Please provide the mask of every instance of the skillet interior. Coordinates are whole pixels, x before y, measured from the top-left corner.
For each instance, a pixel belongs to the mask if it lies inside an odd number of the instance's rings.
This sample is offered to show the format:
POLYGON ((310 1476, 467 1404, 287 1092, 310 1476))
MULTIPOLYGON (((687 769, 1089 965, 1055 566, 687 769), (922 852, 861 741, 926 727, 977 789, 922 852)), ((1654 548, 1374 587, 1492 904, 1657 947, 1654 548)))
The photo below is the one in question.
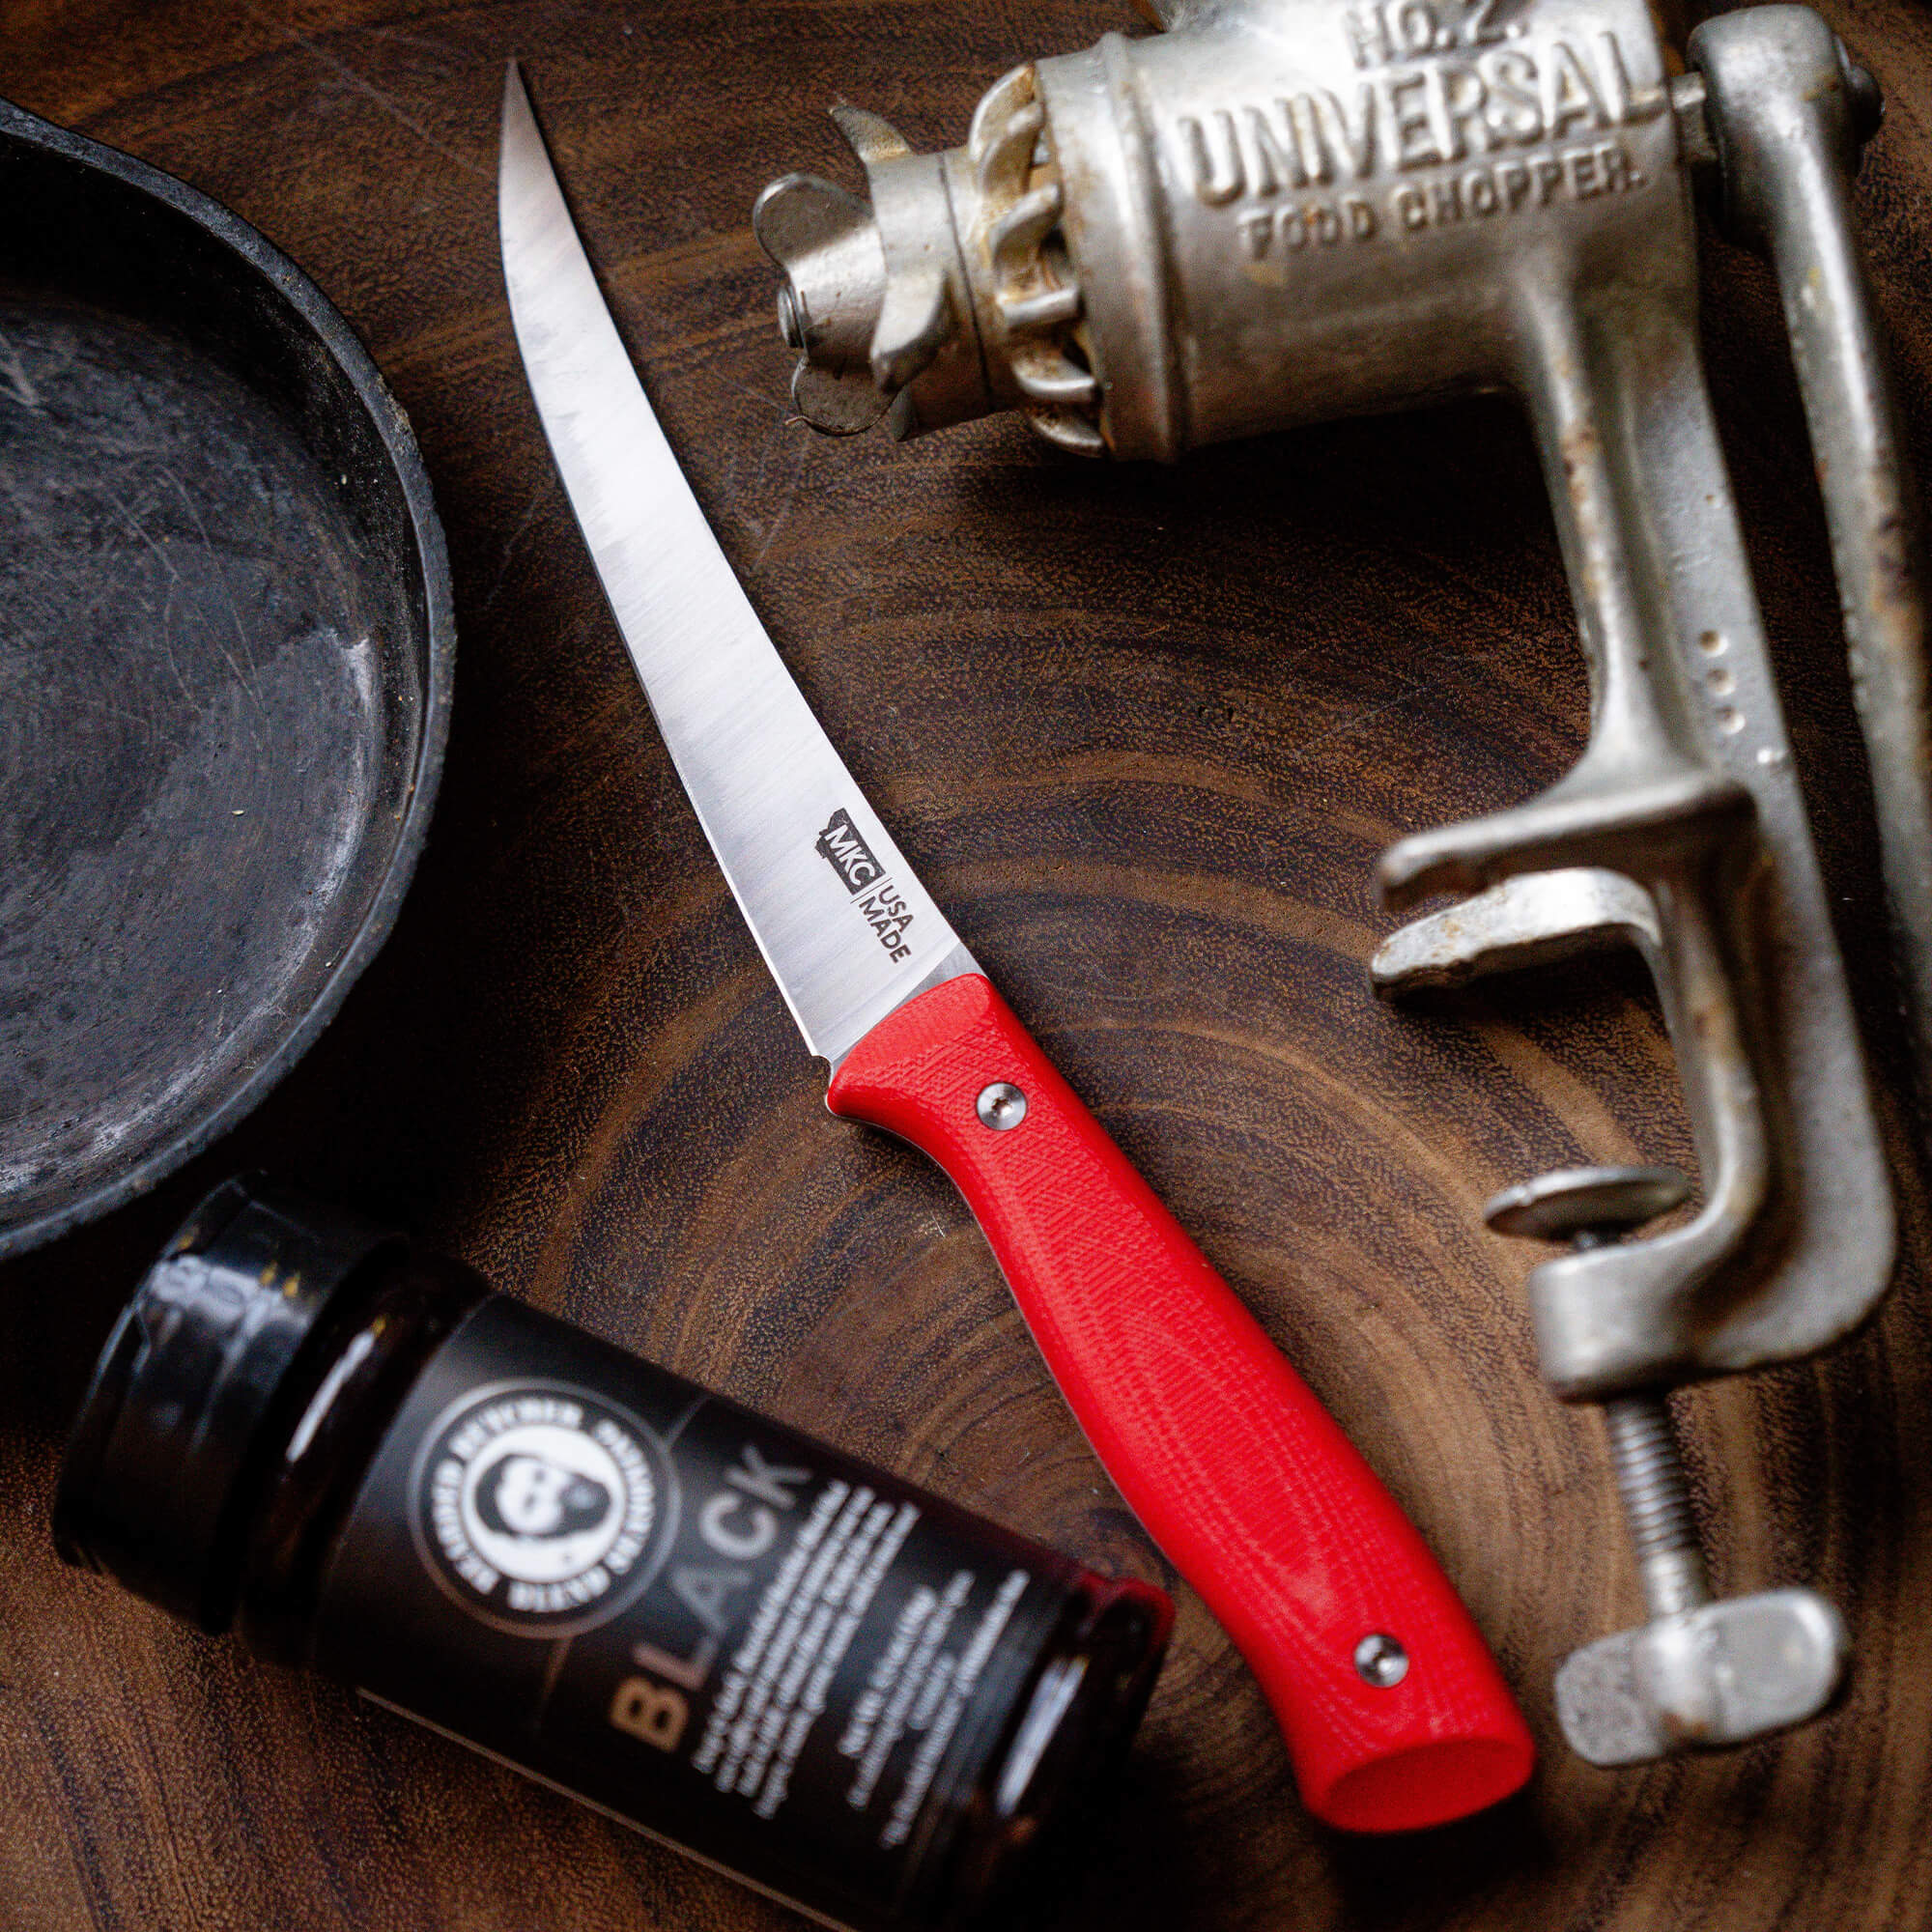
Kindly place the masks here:
POLYGON ((154 169, 0 106, 0 1256, 32 1245, 150 1185, 252 1106, 314 1038, 386 932, 420 845, 441 762, 453 654, 447 566, 428 485, 409 425, 344 321, 298 270, 237 217, 154 169))

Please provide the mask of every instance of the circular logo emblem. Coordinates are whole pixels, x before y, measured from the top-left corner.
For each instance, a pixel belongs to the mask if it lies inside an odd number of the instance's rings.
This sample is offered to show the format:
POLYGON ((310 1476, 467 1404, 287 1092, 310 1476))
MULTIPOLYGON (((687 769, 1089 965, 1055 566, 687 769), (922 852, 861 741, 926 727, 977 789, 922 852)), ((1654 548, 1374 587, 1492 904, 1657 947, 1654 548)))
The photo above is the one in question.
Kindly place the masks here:
POLYGON ((587 1391, 560 1383, 501 1383, 467 1396, 439 1418, 418 1460, 413 1487, 413 1529, 425 1561, 445 1591, 487 1622, 520 1634, 569 1634, 600 1623, 629 1603, 648 1580, 668 1526, 670 1479, 662 1448, 636 1417, 587 1391))

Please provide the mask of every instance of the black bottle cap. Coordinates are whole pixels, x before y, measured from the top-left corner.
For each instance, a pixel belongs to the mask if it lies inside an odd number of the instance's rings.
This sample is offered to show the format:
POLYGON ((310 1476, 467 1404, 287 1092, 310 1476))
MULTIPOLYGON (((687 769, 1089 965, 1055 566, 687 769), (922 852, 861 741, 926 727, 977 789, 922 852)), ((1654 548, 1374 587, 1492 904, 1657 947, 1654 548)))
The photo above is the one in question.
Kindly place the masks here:
POLYGON ((227 1181, 200 1204, 140 1284, 99 1358, 70 1440, 56 1495, 53 1535, 64 1560, 107 1574, 136 1593, 213 1633, 227 1629, 236 1609, 242 1529, 263 1455, 296 1425, 288 1398, 290 1375, 333 1293, 398 1236, 340 1209, 261 1187, 251 1178, 227 1181))

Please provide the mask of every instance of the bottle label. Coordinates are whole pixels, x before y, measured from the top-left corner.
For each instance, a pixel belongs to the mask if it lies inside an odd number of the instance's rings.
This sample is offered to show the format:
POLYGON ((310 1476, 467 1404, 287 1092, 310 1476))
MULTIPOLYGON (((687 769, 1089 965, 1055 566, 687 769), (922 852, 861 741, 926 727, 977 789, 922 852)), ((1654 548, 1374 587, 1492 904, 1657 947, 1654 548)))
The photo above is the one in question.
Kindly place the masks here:
POLYGON ((836 1921, 920 1924, 937 1907, 964 1800, 984 1777, 1080 1582, 1077 1566, 514 1302, 487 1300, 430 1361, 384 1441, 332 1554, 317 1626, 316 1662, 380 1698, 549 1778, 836 1921))

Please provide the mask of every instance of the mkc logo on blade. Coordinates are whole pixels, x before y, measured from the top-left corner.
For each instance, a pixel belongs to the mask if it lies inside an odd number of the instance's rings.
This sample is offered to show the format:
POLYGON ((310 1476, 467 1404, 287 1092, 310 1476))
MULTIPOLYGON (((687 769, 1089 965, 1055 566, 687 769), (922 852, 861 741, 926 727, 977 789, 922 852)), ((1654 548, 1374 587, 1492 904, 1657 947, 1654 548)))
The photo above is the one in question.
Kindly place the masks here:
POLYGON ((907 931, 914 917, 845 808, 837 809, 816 838, 815 848, 837 873, 893 961, 910 957, 907 931))
POLYGON ((848 892, 855 895, 883 877, 883 868, 845 809, 841 808, 834 812, 829 822, 818 836, 815 848, 834 867, 845 884, 848 892))

